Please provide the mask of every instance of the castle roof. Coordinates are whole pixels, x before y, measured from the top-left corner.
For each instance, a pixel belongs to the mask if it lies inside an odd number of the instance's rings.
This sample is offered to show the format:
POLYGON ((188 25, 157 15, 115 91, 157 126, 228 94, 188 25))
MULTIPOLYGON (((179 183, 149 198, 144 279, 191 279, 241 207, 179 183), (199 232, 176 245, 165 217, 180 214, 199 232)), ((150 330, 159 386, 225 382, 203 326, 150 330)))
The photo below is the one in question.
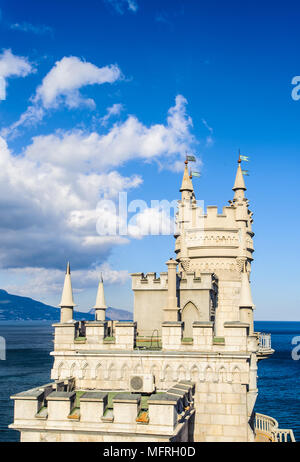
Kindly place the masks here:
POLYGON ((102 274, 101 273, 101 278, 99 283, 98 288, 96 300, 96 303, 94 307, 95 309, 100 308, 107 308, 107 306, 105 300, 104 290, 102 274))
POLYGON ((187 161, 185 164, 185 168, 183 176, 182 185, 179 192, 186 191, 194 192, 192 181, 188 172, 188 170, 187 161))
POLYGON ((73 299, 72 285, 71 280, 70 264, 68 261, 67 266, 67 267, 64 284, 61 301, 59 305, 61 307, 72 307, 76 306, 73 299))
POLYGON ((247 189, 245 185, 244 179, 241 166, 241 162, 239 161, 234 186, 232 189, 234 190, 232 191, 241 190, 245 190, 247 189))

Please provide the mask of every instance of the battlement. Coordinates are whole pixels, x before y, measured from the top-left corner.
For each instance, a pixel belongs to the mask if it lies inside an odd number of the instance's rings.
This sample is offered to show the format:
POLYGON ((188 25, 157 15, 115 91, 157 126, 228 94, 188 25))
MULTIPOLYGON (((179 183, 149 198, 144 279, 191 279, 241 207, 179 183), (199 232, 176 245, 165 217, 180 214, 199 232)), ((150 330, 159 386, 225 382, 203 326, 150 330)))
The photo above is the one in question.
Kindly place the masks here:
POLYGON ((135 346, 136 334, 136 323, 128 321, 118 321, 114 323, 114 328, 113 332, 108 330, 108 321, 86 321, 74 322, 52 324, 55 328, 54 349, 56 351, 70 351, 86 349, 87 350, 99 349, 104 350, 133 350, 135 346))
MULTIPOLYGON (((214 321, 193 321, 190 339, 184 338, 184 322, 163 322, 161 337, 153 339, 137 336, 137 322, 116 322, 113 336, 107 337, 107 322, 94 321, 84 322, 85 328, 85 337, 76 337, 77 323, 63 323, 55 324, 55 342, 53 355, 62 354, 86 354, 98 352, 107 352, 115 354, 119 352, 135 353, 142 350, 169 351, 194 351, 211 352, 226 351, 231 352, 235 351, 250 352, 258 350, 257 339, 253 342, 249 324, 238 321, 224 322, 224 335, 221 341, 216 338, 214 321)), ((62 371, 58 362, 52 371, 51 378, 55 380, 62 380, 74 375, 74 371, 62 371)), ((211 274, 207 274, 207 280, 202 281, 202 284, 215 283, 214 279, 211 274)), ((84 368, 78 372, 78 379, 84 379, 84 368)), ((182 284, 188 283, 187 279, 183 280, 182 284)))
POLYGON ((236 208, 231 206, 224 206, 221 214, 218 213, 218 206, 207 206, 206 214, 204 214, 204 223, 205 229, 211 228, 215 229, 227 229, 231 230, 237 228, 236 217, 236 208))
POLYGON ((142 273, 135 273, 131 274, 132 280, 132 290, 142 290, 146 288, 149 290, 150 288, 154 290, 167 290, 168 284, 168 272, 161 272, 158 277, 155 272, 151 272, 146 274, 142 273))
POLYGON ((182 273, 182 277, 178 276, 180 290, 190 290, 194 289, 211 290, 216 290, 217 279, 215 275, 211 273, 201 273, 197 277, 195 272, 190 272, 186 271, 188 272, 182 273))
POLYGON ((110 435, 110 441, 118 440, 123 433, 127 438, 129 433, 135 436, 149 434, 149 442, 155 435, 166 436, 160 441, 184 441, 189 431, 189 422, 194 413, 194 401, 195 387, 192 382, 182 381, 173 385, 171 389, 163 392, 154 392, 149 395, 129 392, 125 390, 111 392, 97 389, 90 390, 76 389, 69 390, 65 387, 61 391, 57 391, 57 383, 52 383, 12 396, 15 402, 15 422, 9 427, 17 429, 21 425, 23 430, 33 428, 36 435, 36 441, 41 441, 40 432, 51 429, 58 424, 63 430, 63 436, 72 433, 73 441, 80 441, 80 434, 88 432, 96 438, 90 441, 99 441, 99 436, 103 433, 110 435))
MULTIPOLYGON (((147 273, 145 276, 144 273, 136 273, 132 274, 132 290, 162 290, 167 291, 168 287, 168 272, 164 272, 160 273, 160 277, 156 277, 156 273, 147 273)), ((216 282, 216 277, 211 274, 213 273, 202 273, 198 275, 194 272, 186 272, 184 276, 178 273, 177 276, 177 286, 180 290, 183 289, 211 289, 214 282, 216 282)))

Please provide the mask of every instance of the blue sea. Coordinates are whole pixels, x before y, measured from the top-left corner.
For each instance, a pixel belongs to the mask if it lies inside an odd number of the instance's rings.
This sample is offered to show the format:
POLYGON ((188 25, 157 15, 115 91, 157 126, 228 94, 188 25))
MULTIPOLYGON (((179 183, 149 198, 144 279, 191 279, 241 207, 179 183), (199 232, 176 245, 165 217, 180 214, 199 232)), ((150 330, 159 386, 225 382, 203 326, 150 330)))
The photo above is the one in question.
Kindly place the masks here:
MULTIPOLYGON (((50 370, 52 366, 53 359, 49 354, 53 347, 53 327, 47 323, 2 323, 0 327, 0 335, 6 339, 6 360, 0 360, 0 441, 19 441, 19 433, 7 428, 13 420, 13 403, 9 398, 12 394, 49 382, 50 378, 50 370)), ((280 428, 292 428, 297 441, 300 441, 300 362, 292 359, 291 352, 294 347, 291 342, 292 338, 300 335, 300 322, 255 322, 255 330, 261 332, 268 332, 272 334, 272 346, 276 351, 272 357, 259 362, 258 371, 259 378, 258 382, 259 394, 255 407, 258 412, 272 416, 278 420, 280 428)))

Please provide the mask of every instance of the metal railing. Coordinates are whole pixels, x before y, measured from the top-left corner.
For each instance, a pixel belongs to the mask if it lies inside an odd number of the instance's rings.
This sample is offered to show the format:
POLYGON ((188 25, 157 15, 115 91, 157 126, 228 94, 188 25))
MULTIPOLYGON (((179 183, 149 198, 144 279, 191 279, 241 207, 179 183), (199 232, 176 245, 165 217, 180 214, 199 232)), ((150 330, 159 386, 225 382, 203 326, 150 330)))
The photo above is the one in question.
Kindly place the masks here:
POLYGON ((260 351, 268 351, 272 349, 271 344, 271 334, 269 333, 257 333, 258 336, 259 348, 260 351))
POLYGON ((279 429, 277 420, 269 416, 257 413, 255 415, 255 432, 257 440, 263 441, 280 442, 296 442, 294 434, 292 429, 279 429))

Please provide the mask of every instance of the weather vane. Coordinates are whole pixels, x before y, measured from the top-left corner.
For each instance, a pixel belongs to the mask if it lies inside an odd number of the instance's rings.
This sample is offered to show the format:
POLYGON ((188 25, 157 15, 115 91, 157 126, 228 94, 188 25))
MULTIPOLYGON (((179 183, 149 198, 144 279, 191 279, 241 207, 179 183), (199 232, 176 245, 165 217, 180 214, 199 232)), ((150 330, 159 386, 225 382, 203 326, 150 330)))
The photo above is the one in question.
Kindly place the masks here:
MULTIPOLYGON (((242 161, 247 162, 249 162, 249 158, 250 157, 246 156, 240 154, 240 148, 239 150, 239 157, 238 162, 240 165, 242 161)), ((247 170, 242 170, 242 174, 246 176, 249 176, 249 171, 247 170)))

